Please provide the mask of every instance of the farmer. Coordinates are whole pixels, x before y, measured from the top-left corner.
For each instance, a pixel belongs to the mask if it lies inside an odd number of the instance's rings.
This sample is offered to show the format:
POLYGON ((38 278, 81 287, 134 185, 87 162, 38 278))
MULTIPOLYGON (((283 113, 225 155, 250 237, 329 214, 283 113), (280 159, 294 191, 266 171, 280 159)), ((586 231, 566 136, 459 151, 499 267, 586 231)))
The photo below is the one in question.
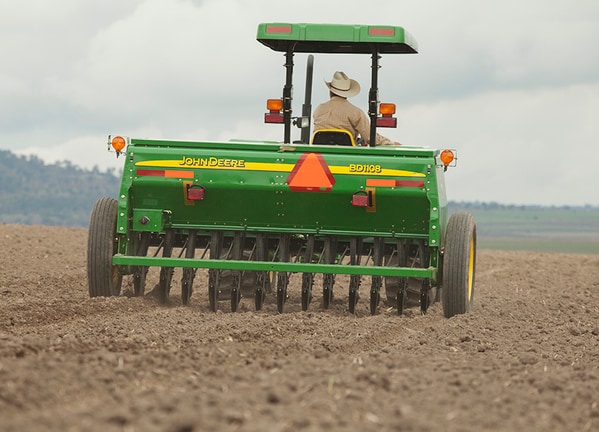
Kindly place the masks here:
MULTIPOLYGON (((314 131, 331 128, 347 130, 352 134, 356 143, 359 135, 363 140, 365 145, 369 145, 370 137, 370 122, 368 117, 362 110, 351 103, 347 99, 356 95, 360 92, 360 86, 358 82, 348 77, 344 72, 336 71, 334 74, 331 82, 324 81, 329 90, 330 100, 319 105, 314 112, 314 131)), ((401 145, 377 133, 375 145, 401 145)))

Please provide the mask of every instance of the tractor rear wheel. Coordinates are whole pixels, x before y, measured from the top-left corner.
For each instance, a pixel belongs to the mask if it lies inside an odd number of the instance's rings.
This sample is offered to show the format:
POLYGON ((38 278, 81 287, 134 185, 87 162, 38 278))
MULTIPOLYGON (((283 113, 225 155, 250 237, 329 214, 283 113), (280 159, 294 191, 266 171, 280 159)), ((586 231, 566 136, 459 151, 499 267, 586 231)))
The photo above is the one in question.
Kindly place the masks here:
POLYGON ((476 256, 476 227, 474 217, 468 213, 455 213, 450 218, 447 226, 443 270, 442 304, 445 317, 449 318, 455 315, 469 312, 473 302, 476 256))
POLYGON ((91 212, 88 235, 87 264, 89 297, 106 296, 116 296, 120 294, 122 278, 118 268, 112 264, 112 257, 117 251, 116 227, 118 204, 116 199, 106 197, 98 199, 91 212))

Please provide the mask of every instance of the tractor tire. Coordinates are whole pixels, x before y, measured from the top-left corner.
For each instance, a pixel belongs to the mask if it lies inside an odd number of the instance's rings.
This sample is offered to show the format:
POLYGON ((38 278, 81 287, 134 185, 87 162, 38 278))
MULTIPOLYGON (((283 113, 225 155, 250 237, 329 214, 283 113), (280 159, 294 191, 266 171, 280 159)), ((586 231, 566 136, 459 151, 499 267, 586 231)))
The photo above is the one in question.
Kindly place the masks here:
POLYGON ((445 317, 449 318, 458 314, 463 314, 469 312, 472 306, 473 300, 476 259, 476 225, 473 216, 468 213, 455 213, 450 218, 447 226, 444 257, 443 262, 442 291, 442 304, 445 317))
POLYGON ((116 227, 118 204, 115 199, 106 197, 98 199, 92 210, 89 224, 87 258, 88 286, 90 297, 105 296, 118 296, 121 290, 122 278, 118 268, 112 264, 112 257, 117 252, 116 227))

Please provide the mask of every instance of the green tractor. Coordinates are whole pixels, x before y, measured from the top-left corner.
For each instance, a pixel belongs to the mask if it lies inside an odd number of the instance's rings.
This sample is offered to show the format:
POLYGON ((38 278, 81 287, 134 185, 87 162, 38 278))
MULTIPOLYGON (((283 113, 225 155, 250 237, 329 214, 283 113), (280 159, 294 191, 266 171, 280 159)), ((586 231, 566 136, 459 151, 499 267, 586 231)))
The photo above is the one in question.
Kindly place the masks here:
POLYGON ((109 137, 109 146, 125 159, 118 200, 103 197, 96 202, 90 217, 88 248, 89 296, 119 296, 123 275, 132 275, 134 295, 143 295, 149 267, 160 267, 160 275, 155 290, 163 303, 168 300, 174 268, 182 268, 181 293, 183 305, 188 303, 193 291, 206 286, 194 278, 198 269, 207 269, 208 306, 215 312, 224 298, 230 302, 232 312, 238 309, 242 297, 253 298, 256 310, 261 309, 267 295, 275 296, 279 313, 284 311, 291 276, 301 274, 301 310, 307 310, 315 295, 315 276, 322 273, 322 308, 330 308, 336 275, 348 275, 349 312, 354 314, 363 284, 368 284, 371 314, 377 313, 381 298, 401 315, 409 303, 418 304, 422 313, 440 297, 445 317, 468 312, 472 305, 475 272, 476 230, 474 218, 466 212, 448 216, 444 175, 449 166, 455 165, 454 151, 405 146, 358 146, 342 130, 310 131, 312 71, 313 55, 307 56, 306 93, 301 116, 292 116, 292 89, 295 53, 345 53, 370 55, 372 72, 368 102, 372 144, 379 127, 396 127, 393 104, 379 104, 378 83, 379 60, 386 54, 417 53, 416 41, 402 27, 316 24, 269 23, 258 26, 257 41, 285 56, 285 82, 281 99, 268 100, 265 122, 283 125, 283 142, 234 140, 229 142, 185 141, 109 137), (291 141, 291 133, 293 127, 301 127, 301 140, 291 141))

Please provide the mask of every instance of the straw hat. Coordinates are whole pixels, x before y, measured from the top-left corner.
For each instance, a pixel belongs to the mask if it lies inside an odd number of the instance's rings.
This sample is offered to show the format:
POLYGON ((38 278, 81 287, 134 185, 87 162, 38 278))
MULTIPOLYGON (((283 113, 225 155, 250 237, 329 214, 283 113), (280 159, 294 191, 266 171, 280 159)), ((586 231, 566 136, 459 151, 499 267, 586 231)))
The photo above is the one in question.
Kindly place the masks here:
POLYGON ((337 70, 334 74, 331 82, 327 82, 325 79, 325 83, 331 92, 337 95, 342 97, 347 98, 357 95, 360 91, 360 86, 358 82, 354 80, 349 78, 345 73, 337 70))

